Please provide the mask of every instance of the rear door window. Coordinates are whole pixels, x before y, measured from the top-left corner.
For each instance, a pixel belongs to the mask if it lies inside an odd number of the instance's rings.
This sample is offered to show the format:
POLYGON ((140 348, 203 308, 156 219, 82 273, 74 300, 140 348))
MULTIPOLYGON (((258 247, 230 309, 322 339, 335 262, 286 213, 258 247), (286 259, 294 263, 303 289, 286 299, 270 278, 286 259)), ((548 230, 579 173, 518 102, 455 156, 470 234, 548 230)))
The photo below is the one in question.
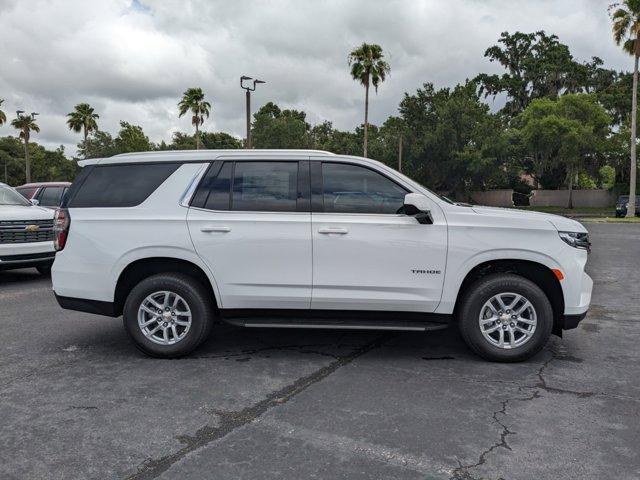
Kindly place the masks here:
POLYGON ((131 207, 141 204, 181 165, 177 163, 163 163, 112 165, 98 165, 86 174, 82 182, 69 198, 68 207, 73 208, 106 207, 131 207))
POLYGON ((39 195, 39 204, 43 206, 56 207, 60 205, 62 198, 64 187, 45 187, 39 195))

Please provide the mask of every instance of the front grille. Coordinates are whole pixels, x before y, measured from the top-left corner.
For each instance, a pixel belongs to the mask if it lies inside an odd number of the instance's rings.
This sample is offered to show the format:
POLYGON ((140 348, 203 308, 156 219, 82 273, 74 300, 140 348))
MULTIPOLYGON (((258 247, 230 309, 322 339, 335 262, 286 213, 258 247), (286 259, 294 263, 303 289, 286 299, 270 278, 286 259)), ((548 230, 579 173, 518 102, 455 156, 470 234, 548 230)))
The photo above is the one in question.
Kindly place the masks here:
POLYGON ((53 220, 16 220, 12 221, 0 221, 0 244, 31 243, 52 241, 54 237, 53 230, 53 220), (34 225, 39 229, 35 231, 28 231, 27 228, 34 225))

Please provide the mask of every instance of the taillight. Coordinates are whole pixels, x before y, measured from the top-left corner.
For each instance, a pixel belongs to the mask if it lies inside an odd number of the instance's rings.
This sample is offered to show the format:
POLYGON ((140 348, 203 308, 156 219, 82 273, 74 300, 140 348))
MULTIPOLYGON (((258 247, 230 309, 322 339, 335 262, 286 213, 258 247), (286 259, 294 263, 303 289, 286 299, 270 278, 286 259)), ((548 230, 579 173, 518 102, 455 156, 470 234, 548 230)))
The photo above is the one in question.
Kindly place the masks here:
POLYGON ((70 224, 70 218, 68 210, 60 208, 56 210, 54 218, 54 225, 53 229, 54 233, 54 246, 56 251, 59 251, 63 249, 66 243, 67 238, 70 224))

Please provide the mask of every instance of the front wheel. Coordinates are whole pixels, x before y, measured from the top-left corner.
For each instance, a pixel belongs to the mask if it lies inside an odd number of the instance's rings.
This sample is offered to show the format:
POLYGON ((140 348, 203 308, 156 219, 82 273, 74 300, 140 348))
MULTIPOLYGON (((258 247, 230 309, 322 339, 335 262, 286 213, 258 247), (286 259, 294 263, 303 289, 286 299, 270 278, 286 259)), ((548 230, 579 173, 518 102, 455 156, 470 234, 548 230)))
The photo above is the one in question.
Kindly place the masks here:
POLYGON ((461 334, 466 343, 475 353, 488 360, 503 362, 514 362, 526 360, 541 350, 549 339, 553 325, 553 311, 549 300, 545 294, 535 283, 518 275, 497 273, 489 275, 478 280, 471 286, 462 300, 458 313, 458 321, 461 334))
POLYGON ((141 281, 131 291, 126 300, 123 311, 123 322, 126 331, 137 347, 147 355, 164 358, 174 358, 189 354, 208 336, 213 322, 213 302, 204 286, 193 278, 182 274, 167 273, 154 275, 141 281))

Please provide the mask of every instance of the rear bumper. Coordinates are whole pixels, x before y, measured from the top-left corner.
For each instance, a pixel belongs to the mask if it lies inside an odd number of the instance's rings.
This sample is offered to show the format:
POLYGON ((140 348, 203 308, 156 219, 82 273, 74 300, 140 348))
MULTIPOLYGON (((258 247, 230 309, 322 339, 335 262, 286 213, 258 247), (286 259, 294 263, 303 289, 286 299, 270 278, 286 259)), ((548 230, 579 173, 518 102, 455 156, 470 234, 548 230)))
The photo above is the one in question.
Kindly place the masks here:
POLYGON ((95 300, 77 298, 61 296, 58 295, 54 292, 55 297, 59 305, 65 309, 100 315, 114 317, 116 317, 114 305, 112 302, 99 301, 95 300))

